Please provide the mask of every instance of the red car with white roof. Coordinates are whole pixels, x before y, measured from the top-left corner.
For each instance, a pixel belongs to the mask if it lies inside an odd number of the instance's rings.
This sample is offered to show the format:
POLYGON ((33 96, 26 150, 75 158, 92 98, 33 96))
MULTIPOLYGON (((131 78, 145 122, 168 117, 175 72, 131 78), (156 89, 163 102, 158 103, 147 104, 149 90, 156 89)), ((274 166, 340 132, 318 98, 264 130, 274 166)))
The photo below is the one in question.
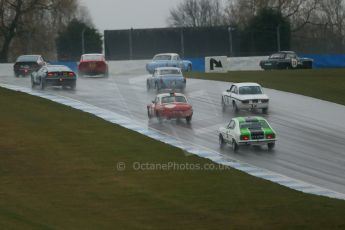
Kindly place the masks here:
POLYGON ((147 106, 148 118, 157 117, 160 122, 163 119, 176 119, 185 118, 188 123, 192 120, 193 112, 192 106, 184 95, 180 93, 163 93, 157 95, 155 99, 152 103, 147 106))
POLYGON ((88 75, 93 75, 91 76, 98 75, 102 75, 106 77, 108 77, 109 74, 108 65, 103 54, 83 54, 81 57, 80 62, 78 66, 78 74, 79 76, 88 75))

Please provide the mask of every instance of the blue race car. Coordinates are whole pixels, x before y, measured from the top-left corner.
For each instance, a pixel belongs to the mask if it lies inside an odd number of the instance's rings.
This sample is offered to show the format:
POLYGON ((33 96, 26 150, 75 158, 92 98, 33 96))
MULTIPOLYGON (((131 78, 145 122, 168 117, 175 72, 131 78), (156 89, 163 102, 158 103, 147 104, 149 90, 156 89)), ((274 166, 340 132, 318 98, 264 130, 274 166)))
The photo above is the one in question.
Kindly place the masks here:
POLYGON ((183 71, 191 71, 192 69, 192 64, 190 61, 186 60, 181 60, 179 55, 175 53, 161 53, 163 54, 158 54, 154 56, 153 60, 146 65, 146 69, 151 75, 157 67, 177 67, 181 69, 183 71))
POLYGON ((185 89, 186 85, 186 80, 183 75, 181 69, 176 67, 160 67, 155 69, 153 75, 148 78, 147 79, 147 90, 154 89, 158 91, 162 89, 174 89, 172 90, 178 89, 182 91, 185 89))

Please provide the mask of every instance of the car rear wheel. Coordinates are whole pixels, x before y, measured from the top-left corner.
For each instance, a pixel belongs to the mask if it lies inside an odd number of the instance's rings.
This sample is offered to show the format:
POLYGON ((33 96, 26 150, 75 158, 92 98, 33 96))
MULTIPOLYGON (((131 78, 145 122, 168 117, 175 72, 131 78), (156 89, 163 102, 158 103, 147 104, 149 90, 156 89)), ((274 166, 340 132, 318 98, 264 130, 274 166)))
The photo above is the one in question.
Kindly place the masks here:
POLYGON ((109 71, 108 68, 104 74, 104 77, 108 78, 109 76, 109 71))
POLYGON ((220 133, 219 136, 219 145, 222 150, 224 148, 226 143, 225 142, 223 137, 220 133))
POLYGON ((263 108, 262 111, 263 114, 267 114, 268 110, 268 108, 263 108))
POLYGON ((232 140, 232 148, 234 152, 237 152, 239 148, 239 146, 235 140, 232 140))
POLYGON ((151 119, 152 117, 151 113, 150 112, 148 107, 147 110, 148 118, 151 119))
POLYGON ((189 64, 187 70, 189 72, 193 71, 192 70, 192 65, 189 64))
POLYGON ((150 86, 149 81, 146 82, 146 87, 147 91, 149 91, 151 87, 150 86))
POLYGON ((43 90, 45 89, 46 84, 45 79, 41 78, 40 83, 40 89, 43 90))
POLYGON ((161 122, 162 124, 163 119, 158 112, 156 112, 156 116, 160 124, 161 122))
POLYGON ((227 107, 225 103, 223 96, 221 100, 222 110, 224 112, 226 112, 227 108, 227 107))
POLYGON ((31 77, 31 87, 34 88, 35 88, 36 85, 32 76, 31 77))
POLYGON ((275 143, 268 143, 267 145, 269 150, 271 150, 275 147, 275 143))
POLYGON ((76 87, 76 81, 74 81, 70 84, 70 87, 73 91, 76 87))
POLYGON ((236 114, 239 110, 238 107, 235 101, 234 100, 232 104, 233 106, 233 110, 236 114))
POLYGON ((190 116, 186 117, 187 124, 188 123, 190 123, 192 119, 192 116, 190 116))

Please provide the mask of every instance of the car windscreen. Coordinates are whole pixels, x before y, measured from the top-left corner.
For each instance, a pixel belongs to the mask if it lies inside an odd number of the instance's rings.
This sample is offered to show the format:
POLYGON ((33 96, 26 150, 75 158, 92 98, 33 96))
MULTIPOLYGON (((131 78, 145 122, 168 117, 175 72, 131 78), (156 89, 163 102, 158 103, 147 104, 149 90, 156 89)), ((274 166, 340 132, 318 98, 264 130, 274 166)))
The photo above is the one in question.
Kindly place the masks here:
POLYGON ((272 54, 269 58, 270 59, 284 59, 285 55, 284 53, 274 53, 276 54, 272 54))
POLYGON ((183 96, 165 96, 167 97, 162 97, 161 102, 162 100, 162 104, 172 103, 177 102, 181 103, 185 103, 187 102, 185 97, 183 96))
POLYGON ((260 120, 258 121, 252 121, 248 122, 240 123, 240 129, 247 129, 245 128, 252 129, 257 129, 266 128, 270 128, 268 124, 265 120, 260 120))
POLYGON ((36 62, 38 58, 38 56, 34 55, 27 55, 23 56, 19 56, 16 61, 17 62, 36 62))
POLYGON ((181 71, 177 69, 163 69, 159 71, 159 74, 162 75, 180 75, 181 73, 181 71))
POLYGON ((262 94, 262 91, 260 86, 243 86, 239 88, 239 94, 242 95, 249 95, 262 94))
POLYGON ((171 60, 171 55, 157 55, 152 59, 155 60, 171 60))
POLYGON ((82 57, 82 60, 85 61, 101 61, 103 60, 103 56, 101 55, 86 55, 82 57))

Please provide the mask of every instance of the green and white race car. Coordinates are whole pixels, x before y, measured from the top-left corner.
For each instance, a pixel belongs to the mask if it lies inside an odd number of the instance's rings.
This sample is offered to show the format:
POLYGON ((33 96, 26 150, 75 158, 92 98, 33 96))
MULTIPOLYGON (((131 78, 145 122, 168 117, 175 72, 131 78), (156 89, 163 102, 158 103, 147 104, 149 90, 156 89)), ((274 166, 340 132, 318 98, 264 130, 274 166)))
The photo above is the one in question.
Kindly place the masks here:
POLYGON ((273 149, 275 145, 276 140, 276 133, 273 129, 265 119, 261 117, 235 117, 224 127, 219 128, 219 140, 220 148, 225 148, 223 147, 227 144, 233 145, 232 146, 233 151, 237 151, 240 145, 267 145, 269 150, 273 149))

